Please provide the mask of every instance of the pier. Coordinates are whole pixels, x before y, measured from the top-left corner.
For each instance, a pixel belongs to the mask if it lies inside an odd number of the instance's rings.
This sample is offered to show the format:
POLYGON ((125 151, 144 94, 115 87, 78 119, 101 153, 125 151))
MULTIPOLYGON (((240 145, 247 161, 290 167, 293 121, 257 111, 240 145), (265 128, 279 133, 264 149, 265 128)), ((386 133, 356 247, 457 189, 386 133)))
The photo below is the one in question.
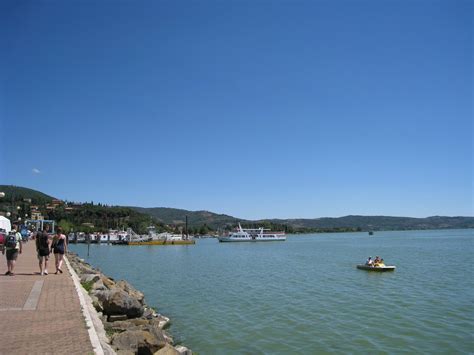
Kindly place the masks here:
POLYGON ((94 342, 94 329, 87 323, 82 309, 78 290, 68 265, 63 263, 63 274, 55 274, 54 255, 50 256, 48 267, 49 275, 40 276, 34 240, 23 244, 23 252, 18 257, 14 272, 16 276, 7 276, 3 274, 7 271, 5 254, 0 256, 0 329, 2 329, 2 339, 0 345, 0 354, 80 354, 103 353, 99 343, 94 342))

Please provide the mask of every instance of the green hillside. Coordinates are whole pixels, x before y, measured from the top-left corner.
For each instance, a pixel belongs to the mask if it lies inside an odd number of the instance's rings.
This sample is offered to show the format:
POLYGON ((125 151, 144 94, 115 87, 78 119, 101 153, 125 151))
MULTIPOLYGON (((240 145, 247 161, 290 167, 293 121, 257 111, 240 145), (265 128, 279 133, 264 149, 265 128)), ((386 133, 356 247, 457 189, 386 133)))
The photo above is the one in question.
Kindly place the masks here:
POLYGON ((13 201, 19 201, 25 199, 31 199, 33 204, 39 204, 51 202, 55 197, 50 196, 44 193, 28 188, 11 185, 0 185, 0 191, 5 193, 5 197, 2 199, 0 199, 0 203, 7 203, 13 201))
POLYGON ((339 228, 356 228, 363 231, 372 230, 412 230, 435 229, 453 229, 474 228, 474 217, 454 217, 436 216, 424 218, 401 217, 379 216, 362 216, 350 215, 345 217, 333 218, 299 219, 286 219, 288 220, 276 219, 271 221, 275 223, 281 223, 290 225, 295 228, 314 229, 339 228))
POLYGON ((184 226, 187 215, 190 232, 204 234, 211 230, 229 230, 233 228, 240 222, 243 227, 258 227, 262 226, 274 230, 285 230, 289 233, 324 232, 362 231, 375 230, 398 230, 474 228, 474 217, 451 217, 437 216, 422 218, 379 216, 361 216, 353 215, 335 218, 330 217, 309 219, 274 219, 253 221, 240 219, 232 216, 205 211, 191 211, 180 209, 159 207, 153 208, 110 206, 89 203, 79 204, 74 204, 74 209, 68 210, 64 204, 52 210, 45 207, 54 197, 32 189, 8 185, 0 185, 0 191, 5 192, 6 196, 0 200, 0 214, 9 211, 15 214, 17 205, 21 207, 21 213, 28 213, 29 204, 23 199, 31 199, 31 205, 38 205, 40 210, 46 218, 54 219, 63 225, 76 230, 85 229, 84 224, 93 224, 96 231, 105 231, 109 228, 124 228, 131 227, 137 232, 142 233, 146 232, 146 227, 153 223, 159 230, 177 231, 184 226))
POLYGON ((239 222, 246 227, 264 226, 273 229, 284 229, 289 232, 297 232, 301 233, 314 231, 319 232, 385 230, 441 229, 474 228, 474 217, 452 217, 436 216, 424 218, 380 216, 361 216, 353 215, 335 218, 330 217, 310 219, 281 219, 259 220, 254 221, 239 219, 231 216, 204 211, 189 211, 180 209, 164 208, 147 208, 131 207, 135 210, 147 214, 166 224, 175 225, 180 225, 184 224, 186 215, 188 216, 188 225, 191 227, 198 227, 205 224, 212 229, 223 229, 234 226, 239 222))
POLYGON ((159 207, 153 208, 131 207, 133 209, 138 212, 147 214, 153 217, 157 220, 165 224, 172 225, 184 225, 185 223, 186 216, 188 216, 188 226, 193 227, 199 227, 203 225, 206 225, 213 229, 223 228, 227 225, 235 226, 240 220, 234 217, 223 214, 217 214, 206 211, 191 211, 179 209, 159 207))

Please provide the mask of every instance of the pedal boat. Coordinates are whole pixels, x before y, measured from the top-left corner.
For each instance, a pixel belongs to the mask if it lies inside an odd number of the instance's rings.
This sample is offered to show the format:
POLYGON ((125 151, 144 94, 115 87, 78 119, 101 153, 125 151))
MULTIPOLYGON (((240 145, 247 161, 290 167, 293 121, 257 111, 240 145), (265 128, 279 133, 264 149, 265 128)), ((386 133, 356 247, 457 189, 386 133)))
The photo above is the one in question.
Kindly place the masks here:
POLYGON ((361 265, 357 265, 357 269, 369 271, 380 272, 394 271, 397 268, 394 266, 387 266, 389 265, 383 266, 372 266, 363 264, 361 265))

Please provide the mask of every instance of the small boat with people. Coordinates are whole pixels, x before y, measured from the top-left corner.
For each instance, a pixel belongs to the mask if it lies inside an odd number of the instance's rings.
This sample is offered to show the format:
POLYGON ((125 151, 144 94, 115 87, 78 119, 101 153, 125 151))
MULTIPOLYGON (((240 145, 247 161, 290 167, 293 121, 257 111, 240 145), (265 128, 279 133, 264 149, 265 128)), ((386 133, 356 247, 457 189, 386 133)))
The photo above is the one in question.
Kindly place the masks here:
POLYGON ((365 264, 356 265, 357 269, 358 269, 362 270, 380 272, 393 271, 397 268, 394 266, 385 265, 384 260, 384 259, 378 257, 377 255, 375 259, 373 259, 369 256, 365 264))
POLYGON ((245 229, 241 227, 240 222, 238 225, 237 231, 235 231, 226 236, 218 237, 219 242, 247 242, 270 241, 285 241, 286 237, 285 232, 267 232, 271 230, 262 228, 255 229, 245 229))

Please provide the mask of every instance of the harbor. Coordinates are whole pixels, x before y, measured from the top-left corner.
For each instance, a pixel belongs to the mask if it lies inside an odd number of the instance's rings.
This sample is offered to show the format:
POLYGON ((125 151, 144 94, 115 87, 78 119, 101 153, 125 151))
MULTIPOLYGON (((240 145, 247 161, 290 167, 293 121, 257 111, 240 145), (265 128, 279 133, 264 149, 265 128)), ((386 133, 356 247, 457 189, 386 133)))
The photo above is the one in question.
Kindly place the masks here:
POLYGON ((69 242, 74 244, 78 243, 95 244, 127 245, 186 245, 195 244, 194 237, 187 234, 157 233, 154 226, 147 227, 147 234, 140 235, 134 232, 131 228, 121 231, 111 230, 107 233, 86 233, 82 232, 74 233, 69 233, 68 238, 69 242))
POLYGON ((71 249, 87 261, 115 279, 133 280, 133 285, 146 295, 147 303, 172 319, 173 326, 168 331, 177 343, 182 343, 200 354, 229 353, 282 354, 324 353, 328 348, 337 353, 352 353, 356 345, 364 343, 364 353, 377 353, 381 348, 390 353, 396 353, 401 349, 408 353, 438 353, 441 346, 444 353, 467 354, 474 345, 470 331, 474 325, 470 312, 473 303, 471 272, 445 273, 446 263, 439 263, 439 255, 444 255, 443 260, 452 263, 473 252, 473 229, 458 230, 400 231, 377 231, 377 238, 369 236, 367 232, 351 233, 328 233, 287 236, 286 242, 269 242, 220 243, 214 238, 200 239, 191 247, 156 247, 150 246, 122 248, 91 245, 89 258, 86 244, 71 245, 71 249), (379 272, 358 270, 356 266, 375 253, 397 267, 395 272, 379 272), (374 319, 384 324, 383 328, 369 325, 374 319), (417 267, 413 267, 413 260, 419 260, 417 267), (385 331, 390 327, 390 337, 385 331))
MULTIPOLYGON (((162 316, 146 305, 143 293, 135 289, 126 281, 114 281, 73 254, 69 255, 64 273, 54 274, 54 267, 50 263, 49 274, 41 275, 37 270, 38 266, 34 241, 23 244, 22 252, 18 258, 14 276, 2 275, 0 279, 0 326, 2 330, 2 342, 0 346, 0 354, 114 354, 123 350, 129 353, 158 353, 190 355, 192 351, 181 345, 174 347, 172 338, 162 329, 170 323, 169 318, 162 316), (134 337, 136 341, 130 341, 130 337, 134 337)), ((6 269, 5 258, 0 258, 0 269, 6 269)))

